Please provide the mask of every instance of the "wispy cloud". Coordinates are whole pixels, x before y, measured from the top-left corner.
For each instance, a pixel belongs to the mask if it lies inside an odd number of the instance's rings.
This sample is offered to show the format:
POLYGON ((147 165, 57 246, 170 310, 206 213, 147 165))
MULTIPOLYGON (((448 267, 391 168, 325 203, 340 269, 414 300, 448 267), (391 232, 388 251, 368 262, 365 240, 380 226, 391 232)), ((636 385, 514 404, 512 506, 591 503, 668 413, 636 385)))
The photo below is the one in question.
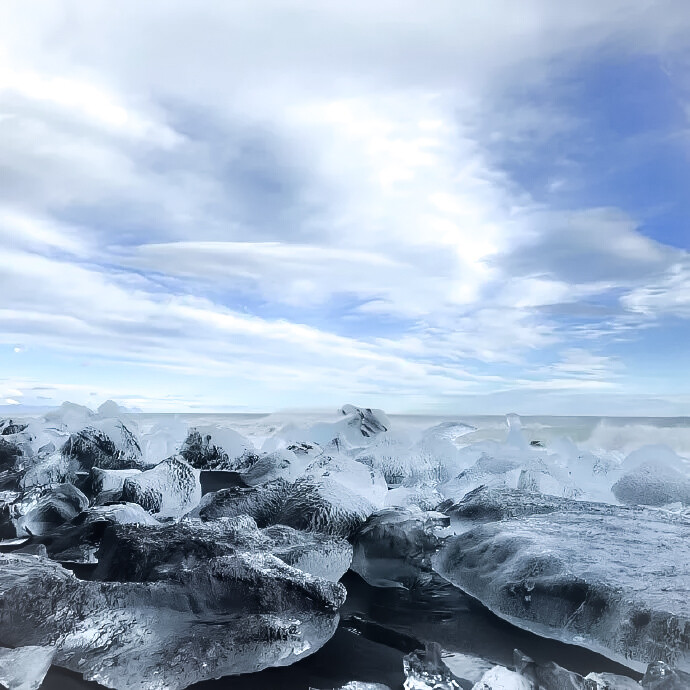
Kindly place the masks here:
MULTIPOLYGON (((365 397, 389 408, 452 408, 455 400, 513 390, 526 402, 531 391, 634 391, 636 365, 619 347, 621 339, 641 338, 650 346, 663 335, 665 318, 690 318, 688 238, 683 243, 650 233, 636 204, 593 188, 581 161, 570 161, 568 150, 592 147, 592 117, 571 107, 574 67, 594 59, 624 62, 644 53, 669 62, 686 53, 690 19, 683 3, 579 3, 564 8, 542 0, 515 5, 499 1, 473 6, 444 1, 425 8, 414 2, 329 4, 261 2, 144 4, 126 1, 115 6, 61 0, 35 13, 13 0, 0 6, 0 344, 0 365, 37 385, 32 366, 53 386, 52 392, 87 399, 113 389, 146 407, 180 405, 270 407, 333 404, 346 397, 365 397), (83 363, 97 361, 89 382, 76 381, 83 363)), ((27 400, 24 383, 5 395, 8 400, 27 400)))

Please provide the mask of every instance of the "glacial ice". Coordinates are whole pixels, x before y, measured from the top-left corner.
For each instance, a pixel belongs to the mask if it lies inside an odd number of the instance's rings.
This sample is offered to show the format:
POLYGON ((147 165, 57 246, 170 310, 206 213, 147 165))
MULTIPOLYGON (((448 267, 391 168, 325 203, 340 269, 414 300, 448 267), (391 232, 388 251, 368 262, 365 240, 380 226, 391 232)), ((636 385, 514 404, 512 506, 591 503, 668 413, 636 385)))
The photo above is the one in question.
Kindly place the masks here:
POLYGON ((404 690, 459 690, 461 686, 456 678, 441 658, 441 647, 436 643, 428 643, 424 650, 418 650, 407 655, 403 661, 406 679, 404 685, 404 690))
POLYGON ((63 563, 97 563, 96 555, 107 527, 117 524, 157 525, 158 521, 140 506, 132 503, 114 503, 108 505, 88 507, 69 522, 54 530, 38 541, 45 542, 46 553, 54 560, 63 563))
POLYGON ((92 467, 117 470, 130 469, 141 469, 145 467, 139 442, 133 432, 120 421, 116 419, 106 419, 91 422, 89 426, 71 434, 61 450, 63 456, 77 461, 82 470, 90 471, 92 467))
POLYGON ((21 555, 0 555, 0 644, 7 646, 55 645, 57 664, 81 673, 86 678, 119 690, 174 690, 204 679, 257 671, 263 668, 289 664, 319 648, 333 634, 345 594, 342 586, 306 573, 288 565, 272 554, 250 551, 211 559, 195 567, 170 572, 170 579, 151 582, 94 582, 80 580, 51 560, 21 555))
POLYGON ((202 497, 200 503, 188 516, 193 517, 198 517, 203 520, 213 520, 247 515, 252 517, 260 528, 277 523, 283 510, 288 494, 291 489, 291 484, 282 479, 278 479, 259 486, 245 487, 231 487, 208 493, 202 497))
POLYGON ((65 483, 33 488, 16 496, 14 500, 0 507, 0 529, 4 534, 12 536, 35 535, 47 535, 61 525, 69 521, 88 506, 88 499, 81 491, 71 484, 65 483))
POLYGON ((352 569, 365 579, 370 585, 385 587, 394 586, 410 588, 429 579, 431 571, 431 557, 443 542, 436 534, 436 528, 448 526, 448 518, 439 513, 423 512, 417 508, 389 508, 372 515, 354 537, 354 551, 352 563, 352 569))
POLYGON ((227 488, 205 495, 193 514, 205 520, 239 515, 243 512, 253 517, 261 525, 280 523, 300 529, 342 536, 351 536, 383 502, 387 490, 382 476, 368 468, 348 458, 324 456, 314 460, 294 482, 277 479, 256 486, 227 488))
POLYGON ((590 683, 584 687, 587 690, 640 690, 640 684, 628 677, 622 676, 618 674, 608 673, 597 673, 591 672, 584 679, 590 683))
MULTIPOLYGON (((516 657, 512 670, 472 657, 472 678, 456 673, 461 653, 428 649, 405 657, 406 688, 525 688, 576 687, 583 690, 690 687, 689 610, 690 462, 667 447, 647 446, 627 454, 535 432, 531 438, 516 415, 508 416, 500 439, 461 421, 402 424, 379 410, 346 405, 329 418, 280 416, 240 424, 180 416, 136 416, 110 402, 95 411, 68 404, 42 417, 0 420, 0 587, 0 645, 14 654, 32 647, 49 647, 56 663, 114 688, 179 688, 209 678, 289 664, 321 647, 334 633, 345 591, 337 582, 349 568, 373 586, 397 588, 381 596, 453 591, 442 576, 518 627, 594 650, 641 672, 647 668, 644 684, 606 672, 583 677, 559 666, 516 657), (200 475, 208 478, 202 498, 200 475), (59 562, 81 574, 79 580, 59 562)), ((354 681, 345 687, 375 687, 354 681)))
POLYGON ((226 470, 235 470, 239 459, 246 453, 255 451, 253 445, 238 433, 232 429, 215 426, 200 426, 190 429, 186 438, 179 452, 186 461, 193 467, 199 469, 226 470))
POLYGON ((647 690, 684 690, 690 687, 690 674, 670 667, 662 661, 656 661, 649 665, 640 684, 647 690))
POLYGON ((174 518, 182 516, 197 506, 201 498, 200 471, 193 468, 183 460, 181 456, 172 456, 150 469, 125 479, 122 490, 122 500, 138 504, 160 518, 169 517, 174 518))
POLYGON ((374 511, 376 507, 366 498, 329 476, 313 477, 305 475, 292 484, 279 518, 285 524, 300 529, 347 537, 354 534, 374 511))
POLYGON ((685 506, 690 505, 690 463, 663 446, 647 446, 629 454, 620 466, 624 473, 612 487, 613 494, 622 504, 662 506, 678 502, 685 506))
POLYGON ((522 676, 530 680, 534 688, 558 688, 564 690, 584 690, 585 681, 582 676, 566 669, 553 662, 539 664, 516 648, 514 652, 514 662, 515 670, 522 676))
POLYGON ((386 432, 391 427, 391 422, 382 410, 367 408, 360 408, 349 404, 343 406, 335 415, 332 420, 301 424, 290 423, 285 425, 274 434, 275 442, 271 445, 278 447, 298 442, 316 443, 323 447, 333 444, 336 450, 358 448, 367 445, 369 439, 375 438, 378 434, 386 432))
POLYGON ((98 503, 102 503, 107 501, 118 500, 121 496, 126 479, 137 476, 141 474, 141 470, 135 469, 111 470, 94 467, 91 470, 89 479, 90 481, 89 492, 93 497, 94 501, 98 503))
MULTIPOLYGON (((648 662, 662 660, 682 670, 690 669, 690 601, 687 596, 690 586, 690 546, 687 538, 690 531, 690 520, 662 512, 530 495, 534 503, 521 506, 515 515, 515 509, 496 508, 499 492, 488 490, 486 506, 482 506, 482 492, 475 493, 460 514, 492 516, 499 521, 470 526, 469 530, 449 539, 432 560, 437 572, 504 618, 535 633, 587 647, 641 671, 648 662)), ((516 505, 516 493, 505 492, 505 505, 516 505)))
POLYGON ((38 690, 42 683, 55 655, 55 648, 50 646, 24 646, 14 649, 0 648, 0 685, 8 690, 38 690))
POLYGON ((485 672, 479 681, 473 685, 472 690, 535 690, 534 685, 526 678, 520 674, 501 666, 495 666, 485 672))
POLYGON ((207 522, 191 519, 167 525, 151 525, 114 523, 105 531, 98 554, 98 566, 95 572, 96 579, 112 581, 151 581, 173 576, 177 570, 194 568, 214 558, 246 552, 270 553, 292 566, 318 577, 337 582, 348 569, 352 558, 352 548, 346 541, 317 534, 307 534, 282 525, 259 529, 253 519, 245 515, 234 518, 225 518, 207 522))

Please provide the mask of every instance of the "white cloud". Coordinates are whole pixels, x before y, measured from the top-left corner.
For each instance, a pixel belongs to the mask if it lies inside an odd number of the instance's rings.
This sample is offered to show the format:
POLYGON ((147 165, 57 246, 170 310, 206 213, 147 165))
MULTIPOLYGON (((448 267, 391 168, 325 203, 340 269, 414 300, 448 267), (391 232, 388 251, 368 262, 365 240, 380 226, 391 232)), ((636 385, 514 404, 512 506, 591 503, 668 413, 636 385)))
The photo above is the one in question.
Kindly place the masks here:
MULTIPOLYGON (((578 347, 588 336, 609 337, 653 314, 688 315, 686 254, 645 237, 637 220, 620 208, 566 209, 538 205, 489 152, 498 147, 542 145, 576 130, 582 121, 557 105, 559 77, 592 51, 669 53, 678 50, 690 21, 683 2, 582 2, 560 7, 544 0, 463 4, 443 0, 420 10, 419 3, 234 2, 116 3, 49 2, 39 13, 11 0, 0 5, 0 160, 0 341, 41 350, 165 370, 171 376, 213 374, 256 383, 262 392, 336 389, 424 401, 510 385, 543 390, 608 388, 610 360, 578 347), (624 315, 559 320, 556 308, 587 307, 587 300, 613 303, 624 315), (552 96, 539 106, 518 96, 536 85, 552 96), (539 353, 543 372, 529 369, 539 353)), ((193 402, 193 397, 159 389, 160 400, 193 402)), ((568 188, 567 179, 548 182, 553 193, 568 188)))
POLYGON ((622 297, 621 301, 625 308, 633 312, 652 317, 657 316, 671 315, 690 319, 690 259, 684 262, 674 263, 667 271, 656 280, 633 290, 622 297))

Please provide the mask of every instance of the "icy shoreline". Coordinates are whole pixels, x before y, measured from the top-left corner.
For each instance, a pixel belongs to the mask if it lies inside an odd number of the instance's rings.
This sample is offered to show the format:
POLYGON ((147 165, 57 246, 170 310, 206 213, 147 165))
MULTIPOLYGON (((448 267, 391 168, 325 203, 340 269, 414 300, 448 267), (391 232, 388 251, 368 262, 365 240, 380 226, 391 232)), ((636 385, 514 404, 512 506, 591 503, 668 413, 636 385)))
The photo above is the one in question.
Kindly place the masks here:
MULTIPOLYGON (((566 681, 586 690, 608 687, 601 678, 583 678, 592 671, 643 671, 659 661, 678 668, 663 677, 690 671, 690 624, 686 603, 690 588, 690 461, 680 453, 690 437, 690 425, 681 420, 605 420, 594 418, 462 418, 389 417, 380 411, 347 405, 332 415, 201 416, 131 414, 109 402, 96 411, 69 404, 43 415, 0 419, 0 556, 3 560, 0 631, 0 681, 13 687, 38 687, 41 666, 25 660, 36 654, 117 689, 182 688, 216 677, 256 672, 257 684, 270 667, 290 665, 328 645, 331 637, 375 634, 404 659, 407 687, 505 687, 537 687, 566 681), (521 654, 460 644, 445 622, 469 607, 466 592, 518 627, 502 629, 521 654), (561 665, 543 657, 519 628, 551 638, 614 658, 622 667, 593 654, 590 668, 576 662, 569 646, 552 648, 561 665), (376 607, 374 592, 409 592, 407 621, 376 607), (27 668, 24 682, 3 677, 3 657, 27 668), (435 626, 416 605, 414 597, 438 607, 435 626), (629 447, 642 433, 670 443, 629 447), (356 610, 343 602, 347 588, 360 592, 356 610), (336 584, 350 567, 370 584, 363 587, 349 574, 336 584), (449 665, 433 650, 439 642, 449 665), (32 609, 21 603, 31 593, 32 609)), ((652 666, 641 687, 668 687, 650 684, 663 667, 652 666)), ((635 673, 623 673, 639 688, 635 673)))

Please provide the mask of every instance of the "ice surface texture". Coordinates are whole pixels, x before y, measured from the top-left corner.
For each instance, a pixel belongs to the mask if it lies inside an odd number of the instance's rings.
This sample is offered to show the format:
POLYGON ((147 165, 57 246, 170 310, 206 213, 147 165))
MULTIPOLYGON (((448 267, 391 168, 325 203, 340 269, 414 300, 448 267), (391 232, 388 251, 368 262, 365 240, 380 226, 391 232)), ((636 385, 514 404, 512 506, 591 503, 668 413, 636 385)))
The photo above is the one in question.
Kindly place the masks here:
POLYGON ((151 469, 129 477, 124 480, 122 491, 122 500, 138 504, 152 513, 162 517, 181 517, 197 506, 201 498, 200 472, 189 465, 179 456, 175 456, 160 463, 151 469))
MULTIPOLYGON (((131 415, 111 401, 95 411, 68 403, 42 417, 0 421, 0 572, 0 682, 23 688, 40 681, 42 658, 75 670, 107 686, 137 689, 182 687, 204 679, 290 664, 325 643, 334 632, 345 591, 337 582, 350 567, 373 586, 408 589, 398 594, 413 599, 421 590, 454 592, 438 573, 520 627, 596 650, 643 672, 650 661, 643 686, 657 690, 688 686, 689 604, 690 462, 662 445, 608 452, 554 436, 530 438, 516 415, 509 415, 503 430, 493 437, 462 421, 392 421, 380 410, 346 405, 329 416, 275 416, 235 425, 229 418, 131 415), (8 681, 8 658, 24 667, 8 681)), ((530 688, 627 689, 633 681, 604 674, 584 678, 554 664, 537 664, 518 654, 511 670, 474 657, 470 662, 429 648, 406 657, 407 688, 530 688)))
MULTIPOLYGON (((642 671, 648 662, 661 660, 686 671, 690 668, 690 520, 662 512, 538 497, 533 500, 534 514, 530 514, 530 505, 516 506, 515 493, 506 492, 504 519, 473 527, 464 533, 449 539, 434 559, 434 567, 440 574, 504 618, 535 633, 588 647, 642 671)), ((497 491, 487 491, 486 507, 482 506, 482 491, 471 497, 472 514, 501 516, 497 491)))
POLYGON ((417 508, 389 508, 371 516, 354 538, 354 553, 352 569, 373 586, 398 586, 409 588, 428 580, 431 572, 431 557, 441 545, 441 540, 435 533, 436 529, 448 525, 448 519, 442 514, 422 511, 417 508))
POLYGON ((45 535, 49 533, 75 517, 88 506, 88 500, 82 492, 70 483, 37 487, 17 495, 15 499, 7 502, 3 505, 0 498, 0 531, 6 536, 45 535))
POLYGON ((38 690, 42 683, 55 655, 55 649, 51 647, 27 646, 14 649, 0 648, 0 685, 10 690, 38 690))
MULTIPOLYGON (((303 473, 292 482, 278 479, 248 488, 238 487, 223 489, 206 495, 193 513, 205 520, 221 517, 231 517, 245 513, 253 517, 261 526, 278 523, 309 531, 315 531, 340 536, 351 536, 384 501, 387 493, 386 483, 381 474, 350 458, 342 456, 321 455, 314 459, 305 456, 303 473)), ((286 468, 286 474, 290 475, 290 468, 286 468)))
POLYGON ((259 530, 254 520, 245 514, 235 518, 225 518, 207 522, 192 519, 169 525, 140 525, 117 523, 112 525, 105 531, 98 556, 99 564, 95 574, 98 579, 125 581, 149 581, 171 576, 180 568, 188 569, 216 557, 246 552, 270 553, 305 572, 337 582, 349 568, 352 556, 352 547, 346 541, 317 534, 307 534, 282 525, 277 525, 259 530))
POLYGON ((51 646, 56 650, 55 662, 111 688, 141 690, 182 688, 200 680, 288 664, 317 649, 334 633, 345 592, 342 586, 290 566, 273 554, 251 550, 213 558, 191 568, 168 568, 165 579, 142 582, 100 582, 82 581, 53 561, 32 556, 0 555, 0 644, 12 647, 31 645, 51 646))

